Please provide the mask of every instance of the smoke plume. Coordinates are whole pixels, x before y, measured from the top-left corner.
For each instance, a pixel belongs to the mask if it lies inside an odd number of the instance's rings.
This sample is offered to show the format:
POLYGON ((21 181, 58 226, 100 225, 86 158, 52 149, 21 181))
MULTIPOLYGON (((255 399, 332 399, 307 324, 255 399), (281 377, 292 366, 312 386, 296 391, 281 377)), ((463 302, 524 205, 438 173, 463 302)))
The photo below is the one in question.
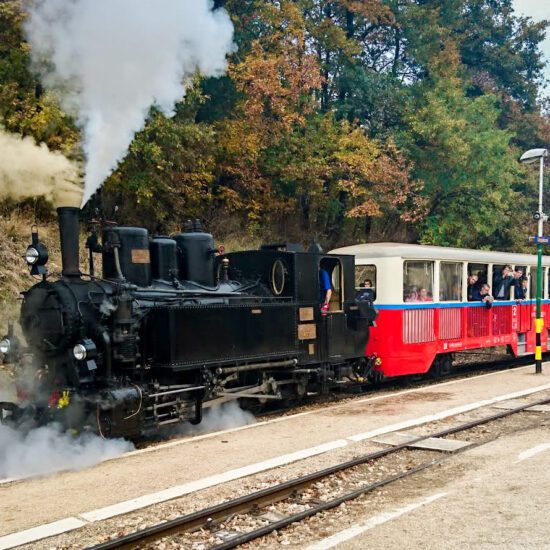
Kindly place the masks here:
POLYGON ((226 70, 226 54, 232 50, 233 26, 225 10, 212 11, 212 0, 66 0, 35 0, 28 8, 30 14, 25 27, 28 39, 31 44, 34 64, 46 86, 58 92, 64 109, 75 116, 83 130, 84 151, 86 158, 84 204, 116 167, 125 155, 135 133, 142 129, 151 106, 155 105, 168 116, 172 116, 175 103, 184 96, 186 83, 198 71, 208 76, 219 76, 226 70))
POLYGON ((0 198, 11 198, 16 200, 43 195, 57 207, 62 206, 79 206, 82 196, 82 187, 76 183, 79 179, 78 166, 59 153, 50 151, 45 144, 37 145, 33 139, 29 137, 21 139, 18 135, 5 133, 0 128, 0 198))
POLYGON ((50 425, 34 429, 26 433, 19 432, 7 426, 0 425, 0 478, 22 478, 43 475, 60 471, 83 469, 133 449, 133 444, 123 440, 105 440, 93 434, 83 434, 77 437, 62 432, 57 425, 50 425))

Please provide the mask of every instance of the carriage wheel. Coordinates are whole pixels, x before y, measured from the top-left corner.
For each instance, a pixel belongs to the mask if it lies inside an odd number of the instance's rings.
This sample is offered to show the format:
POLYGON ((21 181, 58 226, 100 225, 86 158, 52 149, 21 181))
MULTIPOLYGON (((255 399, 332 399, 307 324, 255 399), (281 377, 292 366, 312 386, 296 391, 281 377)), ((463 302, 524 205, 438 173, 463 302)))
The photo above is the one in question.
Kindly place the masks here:
POLYGON ((436 356, 430 368, 427 373, 430 378, 434 379, 438 379, 447 376, 451 373, 452 367, 452 357, 448 354, 436 356))

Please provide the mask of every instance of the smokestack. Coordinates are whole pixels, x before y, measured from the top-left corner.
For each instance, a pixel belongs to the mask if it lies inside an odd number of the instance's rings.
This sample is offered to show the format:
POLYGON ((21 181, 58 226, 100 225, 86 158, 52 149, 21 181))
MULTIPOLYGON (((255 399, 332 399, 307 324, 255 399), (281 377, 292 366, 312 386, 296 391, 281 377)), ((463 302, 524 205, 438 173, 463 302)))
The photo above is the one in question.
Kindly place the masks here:
POLYGON ((79 215, 80 209, 75 207, 62 207, 57 209, 60 234, 62 261, 62 273, 63 277, 80 277, 81 275, 79 268, 79 215))

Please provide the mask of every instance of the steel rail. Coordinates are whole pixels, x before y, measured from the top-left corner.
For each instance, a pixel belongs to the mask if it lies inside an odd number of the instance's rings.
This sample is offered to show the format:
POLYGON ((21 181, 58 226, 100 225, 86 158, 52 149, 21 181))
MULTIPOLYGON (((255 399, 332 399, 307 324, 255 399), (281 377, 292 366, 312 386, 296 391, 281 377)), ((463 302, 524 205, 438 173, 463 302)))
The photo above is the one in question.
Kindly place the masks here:
MULTIPOLYGON (((545 398, 540 400, 496 413, 492 415, 438 431, 389 448, 367 454, 345 462, 279 484, 196 512, 182 516, 88 548, 87 550, 106 550, 126 548, 135 548, 137 544, 145 544, 164 537, 195 529, 226 518, 231 515, 247 512, 288 498, 302 489, 321 479, 397 452, 429 438, 438 438, 447 436, 504 418, 536 406, 550 404, 550 398, 545 398)), ((339 505, 343 502, 353 499, 375 489, 426 469, 438 463, 442 459, 430 461, 391 477, 365 486, 355 491, 265 526, 259 529, 244 534, 211 548, 217 550, 225 550, 266 535, 275 530, 339 505)))

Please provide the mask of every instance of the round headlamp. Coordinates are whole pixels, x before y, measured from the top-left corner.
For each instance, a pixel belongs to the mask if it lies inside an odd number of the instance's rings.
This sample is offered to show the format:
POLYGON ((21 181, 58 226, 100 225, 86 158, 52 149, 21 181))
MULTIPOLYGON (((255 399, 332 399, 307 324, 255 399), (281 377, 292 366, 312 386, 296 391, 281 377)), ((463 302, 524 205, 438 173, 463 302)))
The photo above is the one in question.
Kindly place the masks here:
POLYGON ((30 265, 33 265, 37 263, 40 257, 40 254, 38 250, 33 246, 29 246, 26 251, 25 254, 25 258, 26 262, 30 265))
POLYGON ((0 352, 3 354, 8 354, 10 351, 11 347, 11 343, 9 339, 5 338, 0 341, 0 352))
POLYGON ((76 360, 81 361, 85 359, 87 355, 87 351, 86 347, 82 344, 78 344, 74 346, 73 351, 73 355, 76 360))

